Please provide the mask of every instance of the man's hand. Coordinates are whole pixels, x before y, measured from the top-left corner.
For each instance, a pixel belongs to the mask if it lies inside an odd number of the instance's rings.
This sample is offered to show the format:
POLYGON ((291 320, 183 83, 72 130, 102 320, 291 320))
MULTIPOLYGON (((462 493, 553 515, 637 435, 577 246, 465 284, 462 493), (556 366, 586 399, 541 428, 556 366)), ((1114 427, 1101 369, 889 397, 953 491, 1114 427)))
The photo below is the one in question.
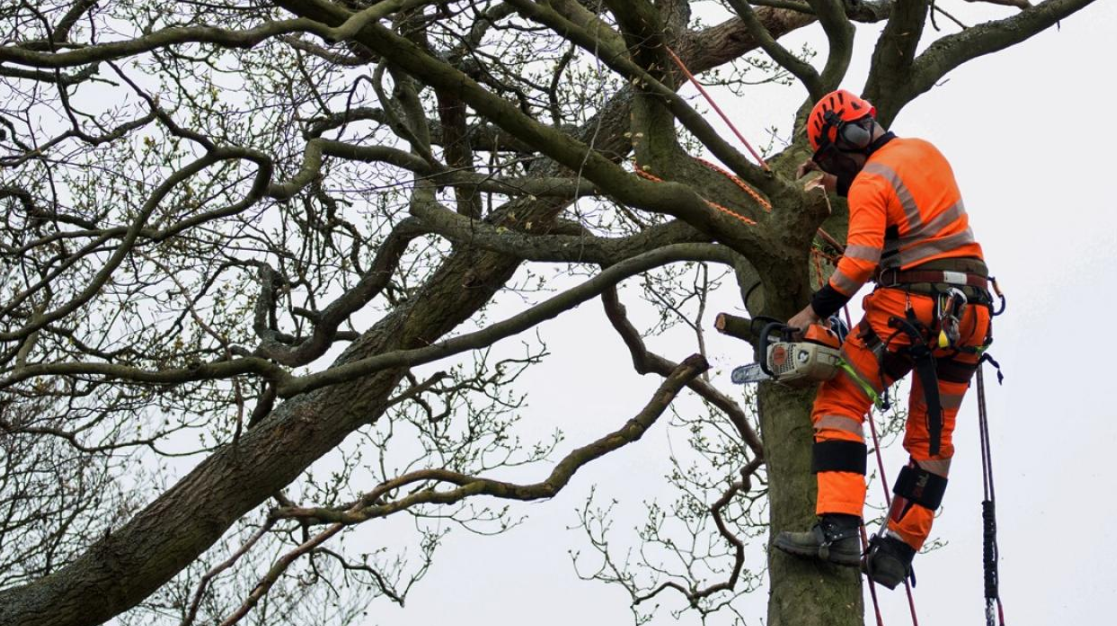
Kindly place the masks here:
POLYGON ((793 334, 795 340, 801 340, 803 333, 810 325, 820 323, 821 319, 815 312, 811 306, 807 305, 804 309, 788 320, 787 326, 796 329, 793 334))
POLYGON ((823 187, 827 193, 832 193, 836 190, 837 180, 836 176, 830 174, 821 169, 813 159, 809 158, 799 165, 796 171, 796 178, 801 178, 811 172, 817 171, 822 174, 820 180, 823 187))

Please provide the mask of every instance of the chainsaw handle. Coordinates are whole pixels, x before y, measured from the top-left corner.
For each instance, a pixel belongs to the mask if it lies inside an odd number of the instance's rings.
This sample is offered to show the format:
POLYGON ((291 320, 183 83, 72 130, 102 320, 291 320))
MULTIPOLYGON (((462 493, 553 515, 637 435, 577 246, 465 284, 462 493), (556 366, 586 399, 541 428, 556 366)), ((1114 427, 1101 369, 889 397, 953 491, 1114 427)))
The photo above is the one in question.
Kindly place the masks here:
POLYGON ((783 323, 777 320, 773 320, 765 325, 760 333, 758 346, 759 356, 758 360, 761 370, 775 381, 778 377, 768 368, 767 359, 767 355, 769 344, 769 338, 773 331, 777 331, 781 334, 786 334, 790 331, 790 327, 783 323))
POLYGON ((764 325, 761 327, 762 331, 770 326, 774 323, 778 324, 782 324, 779 320, 773 317, 762 315, 757 315, 751 319, 750 331, 755 333, 756 324, 759 322, 764 322, 764 325))

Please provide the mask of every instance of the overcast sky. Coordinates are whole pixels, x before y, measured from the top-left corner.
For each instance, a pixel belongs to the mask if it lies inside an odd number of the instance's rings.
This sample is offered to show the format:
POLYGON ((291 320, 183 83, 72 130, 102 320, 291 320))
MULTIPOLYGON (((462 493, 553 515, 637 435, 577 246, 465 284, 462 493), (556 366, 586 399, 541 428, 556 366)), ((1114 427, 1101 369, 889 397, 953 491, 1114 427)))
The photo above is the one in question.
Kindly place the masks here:
MULTIPOLYGON (((1112 496, 1117 415, 1108 394, 1116 345, 1112 337, 1117 229, 1111 160, 1117 144, 1112 63, 1117 56, 1117 3, 1101 0, 1053 29, 1007 51, 979 59, 950 74, 944 83, 906 108, 893 125, 895 133, 932 140, 953 163, 974 229, 993 271, 1010 297, 1009 313, 996 320, 994 354, 1005 367, 1005 385, 989 389, 1000 527, 1002 593, 1010 626, 1112 623, 1112 605, 1117 599, 1117 505, 1112 496)), ((384 602, 374 602, 368 624, 532 625, 617 624, 631 620, 623 590, 576 579, 568 552, 588 547, 581 533, 567 529, 594 484, 600 498, 620 500, 616 533, 630 535, 645 501, 669 498, 663 479, 671 446, 684 445, 683 435, 658 426, 641 441, 580 474, 554 501, 519 507, 530 519, 504 536, 489 538, 453 533, 426 579, 410 594, 406 610, 384 602)), ((606 323, 599 303, 592 302, 542 327, 553 356, 530 375, 526 434, 540 436, 561 426, 570 445, 579 445, 623 423, 645 403, 660 379, 635 375, 625 348, 606 323)), ((981 484, 974 396, 963 407, 955 439, 957 451, 942 515, 933 533, 949 545, 916 561, 919 584, 915 592, 922 624, 983 623, 980 502, 981 484)), ((786 124, 804 93, 797 89, 762 87, 741 101, 722 93, 721 102, 748 137, 759 143, 765 126, 786 124)), ((728 369, 751 358, 740 342, 711 336, 710 349, 718 386, 729 391, 728 369)), ((859 92, 877 32, 863 28, 846 88, 859 92)), ((881 593, 888 625, 910 623, 902 592, 881 593)), ((738 603, 749 624, 763 624, 767 591, 763 589, 738 603)), ((693 342, 678 338, 653 344, 658 352, 678 360, 694 351, 693 342)), ((817 26, 785 40, 790 48, 809 40, 825 51, 817 26)), ((964 19, 982 10, 965 2, 940 0, 941 5, 964 19)), ((887 451, 888 472, 893 477, 906 456, 898 445, 887 451)), ((371 541, 392 536, 370 525, 361 531, 371 541)), ((873 485, 869 503, 881 504, 880 485, 873 485)), ((682 607, 678 597, 664 596, 665 608, 682 607)), ((654 624, 674 623, 670 613, 662 610, 654 624)), ((699 624, 696 614, 686 614, 682 624, 699 624)))

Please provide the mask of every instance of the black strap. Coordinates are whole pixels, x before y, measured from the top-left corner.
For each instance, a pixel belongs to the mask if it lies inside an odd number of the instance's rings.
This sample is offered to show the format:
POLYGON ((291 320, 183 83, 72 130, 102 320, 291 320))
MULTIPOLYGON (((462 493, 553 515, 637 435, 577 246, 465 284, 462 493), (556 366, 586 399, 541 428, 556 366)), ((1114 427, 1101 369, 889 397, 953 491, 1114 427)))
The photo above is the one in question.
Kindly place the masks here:
POLYGON ((937 510, 941 504, 947 485, 948 479, 918 467, 909 466, 902 467, 893 489, 893 493, 932 511, 937 510))
POLYGON ((939 379, 947 382, 958 383, 968 383, 978 368, 978 363, 969 363, 953 359, 939 358, 936 364, 936 372, 939 379))
POLYGON ((910 344, 901 348, 899 352, 905 353, 911 358, 914 370, 922 385, 927 409, 927 425, 930 437, 930 456, 936 456, 940 453, 943 423, 942 409, 936 369, 936 360, 933 355, 933 350, 927 345, 927 341, 920 329, 923 325, 917 318, 913 310, 908 309, 906 319, 894 316, 889 319, 889 326, 908 336, 910 344))
POLYGON ((838 440, 814 442, 812 453, 812 465, 811 472, 815 474, 828 471, 839 471, 856 473, 864 475, 867 470, 867 448, 866 444, 858 442, 838 440))
MULTIPOLYGON (((897 351, 882 349, 884 342, 873 329, 867 319, 862 319, 858 326, 858 336, 869 350, 877 354, 881 372, 894 382, 906 376, 911 370, 913 366, 910 357, 897 351)), ((882 379, 882 387, 887 387, 887 381, 882 379)))

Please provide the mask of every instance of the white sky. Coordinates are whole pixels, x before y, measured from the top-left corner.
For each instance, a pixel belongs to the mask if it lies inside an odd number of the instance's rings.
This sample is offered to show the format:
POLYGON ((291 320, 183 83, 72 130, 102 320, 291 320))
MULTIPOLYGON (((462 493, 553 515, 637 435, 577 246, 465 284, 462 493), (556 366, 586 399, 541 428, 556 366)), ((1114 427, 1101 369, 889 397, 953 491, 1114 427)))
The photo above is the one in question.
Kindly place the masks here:
MULTIPOLYGON (((1110 495, 1113 446, 1117 441, 1117 411, 1105 397, 1113 343, 1110 334, 1117 282, 1108 272, 1117 258, 1117 207, 1108 185, 1117 131, 1110 108, 1117 99, 1109 65, 1116 56, 1117 3, 1099 1, 1052 29, 1005 52, 979 59, 950 74, 948 81, 906 108, 892 127, 899 135, 924 137, 937 145, 953 163, 979 241, 1010 299, 1008 314, 996 320, 994 354, 1005 366, 1006 385, 989 389, 999 508, 1002 592, 1009 625, 1109 623, 1117 591, 1114 562, 1117 558, 1117 505, 1110 495)), ((455 532, 440 551, 430 574, 411 592, 406 610, 378 600, 366 624, 549 625, 627 623, 631 618, 622 589, 577 580, 567 551, 588 548, 573 513, 596 483, 600 499, 621 501, 615 532, 620 537, 642 521, 643 501, 670 498, 663 481, 671 442, 662 421, 644 440, 586 469, 553 501, 517 507, 529 521, 505 535, 489 539, 455 532)), ((542 326, 553 356, 529 376, 530 405, 525 417, 539 437, 561 426, 570 445, 579 445, 619 426, 643 406, 660 379, 635 375, 624 346, 607 325, 598 302, 593 302, 542 326)), ((915 593, 922 624, 982 623, 980 480, 975 399, 970 395, 960 416, 951 484, 934 534, 950 545, 915 562, 919 583, 915 593)), ((720 96, 746 136, 761 144, 763 127, 776 123, 785 128, 801 92, 765 86, 745 103, 720 96)), ((743 344, 711 335, 710 349, 719 388, 730 391, 728 369, 751 358, 743 344)), ((847 88, 859 91, 876 33, 863 29, 847 88)), ((902 592, 881 591, 886 625, 910 623, 902 592)), ((749 624, 763 624, 767 593, 762 590, 739 602, 749 624)), ((693 341, 654 342, 657 351, 677 361, 694 351, 693 341)), ((964 20, 977 10, 964 1, 939 2, 964 20)), ((816 26, 790 39, 789 48, 809 39, 825 50, 816 26)), ((891 477, 906 457, 897 445, 886 456, 891 477)), ((373 525, 361 530, 373 543, 387 538, 373 525)), ((681 597, 664 595, 664 608, 681 608, 681 597)), ((869 503, 881 502, 879 485, 872 486, 869 503)), ((679 622, 698 625, 698 615, 686 614, 679 622)), ((666 610, 653 623, 676 622, 666 610)), ((676 446, 685 445, 682 433, 671 434, 676 446)))

